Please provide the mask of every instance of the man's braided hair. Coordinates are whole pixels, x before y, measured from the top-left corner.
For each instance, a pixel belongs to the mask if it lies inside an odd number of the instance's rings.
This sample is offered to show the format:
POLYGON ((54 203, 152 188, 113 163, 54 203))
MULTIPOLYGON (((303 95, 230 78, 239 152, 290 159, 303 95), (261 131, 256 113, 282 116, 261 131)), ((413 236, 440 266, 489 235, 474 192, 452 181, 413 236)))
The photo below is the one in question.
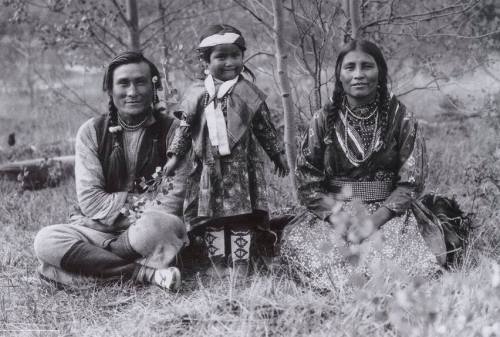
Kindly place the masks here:
MULTIPOLYGON (((112 94, 113 86, 113 77, 115 69, 123 65, 130 64, 145 63, 149 66, 151 78, 157 76, 157 82, 153 84, 153 106, 157 105, 159 101, 156 90, 162 90, 160 73, 157 67, 140 52, 132 51, 126 51, 116 56, 109 64, 105 72, 103 80, 103 91, 108 93, 109 97, 108 108, 109 119, 108 126, 113 127, 119 125, 118 118, 118 112, 113 100, 112 94)), ((109 176, 105 177, 107 183, 114 186, 107 186, 112 190, 123 190, 126 186, 121 186, 126 180, 127 175, 124 151, 120 132, 113 132, 112 139, 113 148, 110 157, 110 163, 109 176)), ((156 119, 160 111, 154 108, 152 112, 156 119)))

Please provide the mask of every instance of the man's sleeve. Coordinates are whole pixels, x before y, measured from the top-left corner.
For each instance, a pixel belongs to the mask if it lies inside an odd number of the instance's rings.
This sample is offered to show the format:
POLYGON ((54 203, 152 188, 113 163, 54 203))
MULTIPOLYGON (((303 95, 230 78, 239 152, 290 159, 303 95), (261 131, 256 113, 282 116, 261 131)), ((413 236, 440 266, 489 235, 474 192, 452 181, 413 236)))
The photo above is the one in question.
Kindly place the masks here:
POLYGON ((100 221, 102 224, 112 226, 125 202, 127 197, 127 192, 106 193, 105 188, 105 180, 102 167, 97 152, 97 137, 92 118, 80 127, 76 136, 75 155, 75 180, 78 204, 83 214, 93 220, 100 221))

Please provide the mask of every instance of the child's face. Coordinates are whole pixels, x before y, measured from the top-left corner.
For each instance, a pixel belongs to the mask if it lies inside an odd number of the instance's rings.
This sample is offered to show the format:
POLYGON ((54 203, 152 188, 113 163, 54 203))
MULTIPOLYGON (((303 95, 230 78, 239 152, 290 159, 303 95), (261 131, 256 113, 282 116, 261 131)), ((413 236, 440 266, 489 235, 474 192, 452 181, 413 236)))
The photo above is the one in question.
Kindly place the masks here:
POLYGON ((212 75, 214 77, 222 81, 227 81, 232 79, 239 75, 243 67, 243 53, 237 45, 233 44, 221 44, 213 47, 208 64, 208 69, 212 75))

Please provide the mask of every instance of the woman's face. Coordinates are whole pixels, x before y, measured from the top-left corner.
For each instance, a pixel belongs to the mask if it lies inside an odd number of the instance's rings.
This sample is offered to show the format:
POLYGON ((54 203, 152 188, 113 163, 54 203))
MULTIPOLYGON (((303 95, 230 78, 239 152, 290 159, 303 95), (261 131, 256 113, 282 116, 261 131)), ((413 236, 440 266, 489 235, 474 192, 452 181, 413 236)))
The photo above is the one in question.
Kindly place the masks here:
POLYGON ((221 44, 214 47, 211 53, 209 62, 207 66, 212 76, 222 81, 227 81, 234 78, 240 74, 243 68, 243 54, 240 48, 234 44, 221 44))
POLYGON ((379 74, 379 70, 375 59, 370 55, 362 51, 354 50, 347 53, 343 59, 340 72, 340 80, 350 105, 355 106, 371 103, 376 96, 379 74))

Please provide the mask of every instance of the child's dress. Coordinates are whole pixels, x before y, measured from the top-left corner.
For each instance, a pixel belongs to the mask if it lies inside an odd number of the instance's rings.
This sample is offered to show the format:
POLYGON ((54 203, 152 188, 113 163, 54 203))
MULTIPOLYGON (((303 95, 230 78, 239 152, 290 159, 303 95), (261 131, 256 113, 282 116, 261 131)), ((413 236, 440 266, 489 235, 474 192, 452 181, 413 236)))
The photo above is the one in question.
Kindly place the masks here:
MULTIPOLYGON (((270 114, 265 101, 265 95, 252 83, 240 76, 235 85, 217 103, 221 105, 226 125, 230 154, 221 156, 217 147, 212 146, 207 126, 207 120, 204 110, 211 100, 202 80, 187 89, 176 116, 181 117, 182 121, 168 153, 181 157, 186 155, 192 146, 194 169, 188 179, 184 208, 184 221, 192 228, 203 224, 218 225, 240 225, 268 229, 268 209, 266 185, 264 177, 264 159, 258 141, 269 157, 274 160, 284 151, 275 128, 270 119, 270 114)), ((220 88, 220 83, 215 82, 215 86, 220 88)))

